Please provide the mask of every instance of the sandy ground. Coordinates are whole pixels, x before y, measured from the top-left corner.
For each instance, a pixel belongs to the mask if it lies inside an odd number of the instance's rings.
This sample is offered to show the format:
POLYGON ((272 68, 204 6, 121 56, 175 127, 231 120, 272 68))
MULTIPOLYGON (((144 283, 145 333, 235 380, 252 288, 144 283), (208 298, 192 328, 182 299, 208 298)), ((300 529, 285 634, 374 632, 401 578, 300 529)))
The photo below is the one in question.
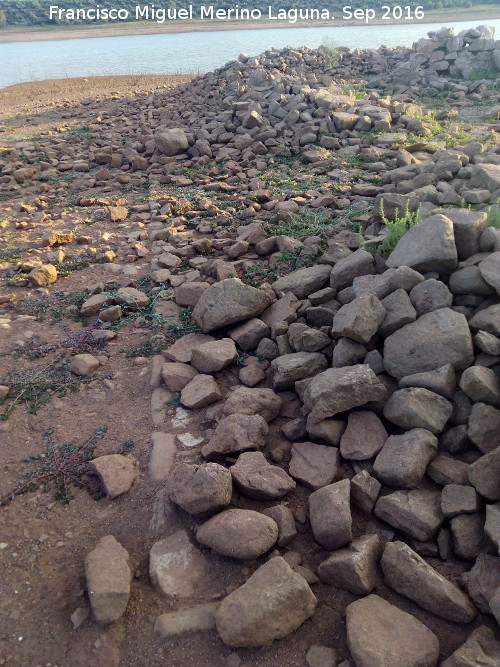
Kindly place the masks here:
MULTIPOLYGON (((356 26, 365 25, 361 22, 341 20, 329 21, 299 21, 295 24, 291 24, 285 21, 214 21, 178 21, 170 23, 160 24, 153 22, 131 22, 114 25, 94 25, 46 28, 47 27, 34 27, 30 29, 8 28, 0 31, 0 43, 94 38, 99 37, 112 37, 147 34, 158 34, 192 32, 223 31, 255 29, 356 26)), ((425 18, 418 22, 422 24, 440 22, 447 23, 461 21, 481 21, 500 19, 500 10, 492 7, 482 11, 438 11, 426 12, 425 18)), ((393 20, 374 20, 371 25, 400 24, 404 22, 393 20)))
POLYGON ((191 80, 193 75, 140 75, 121 75, 55 79, 16 84, 0 90, 0 141, 4 132, 8 134, 25 133, 25 123, 39 127, 39 133, 43 132, 46 124, 54 123, 50 111, 56 108, 70 107, 89 99, 112 99, 134 94, 146 94, 191 80), (32 118, 26 118, 31 114, 37 114, 32 118))

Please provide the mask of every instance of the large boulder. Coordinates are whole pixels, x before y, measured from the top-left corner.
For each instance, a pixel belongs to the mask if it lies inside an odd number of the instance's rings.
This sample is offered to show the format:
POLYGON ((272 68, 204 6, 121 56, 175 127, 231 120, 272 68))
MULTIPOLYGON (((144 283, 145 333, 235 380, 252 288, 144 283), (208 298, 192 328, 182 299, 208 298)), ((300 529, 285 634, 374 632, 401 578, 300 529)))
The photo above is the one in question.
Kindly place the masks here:
POLYGON ((427 313, 414 322, 407 324, 387 338, 384 345, 384 363, 386 371, 398 380, 408 375, 437 369, 447 364, 451 364, 457 370, 463 370, 472 364, 474 360, 472 337, 465 316, 448 308, 444 308, 427 313))
POLYGON ((283 558, 276 557, 263 564, 243 585, 228 595, 221 603, 216 613, 216 627, 221 638, 226 645, 236 647, 262 646, 269 644, 274 640, 282 638, 299 628, 305 620, 313 614, 316 607, 317 601, 305 579, 291 569, 283 558))
POLYGON ((384 399, 386 395, 386 388, 368 365, 355 365, 347 367, 329 369, 313 377, 305 391, 303 399, 305 407, 309 412, 309 419, 313 422, 319 422, 338 413, 346 411, 363 405, 371 401, 379 401, 384 399))
POLYGON ((192 316, 197 325, 206 333, 256 316, 263 312, 271 303, 272 299, 268 293, 247 285, 235 278, 228 278, 212 285, 203 292, 192 312, 192 316))
POLYGON ((357 667, 434 667, 437 663, 439 655, 439 643, 437 637, 424 625, 413 616, 401 610, 377 595, 372 594, 350 604, 346 611, 347 636, 349 648, 357 667))

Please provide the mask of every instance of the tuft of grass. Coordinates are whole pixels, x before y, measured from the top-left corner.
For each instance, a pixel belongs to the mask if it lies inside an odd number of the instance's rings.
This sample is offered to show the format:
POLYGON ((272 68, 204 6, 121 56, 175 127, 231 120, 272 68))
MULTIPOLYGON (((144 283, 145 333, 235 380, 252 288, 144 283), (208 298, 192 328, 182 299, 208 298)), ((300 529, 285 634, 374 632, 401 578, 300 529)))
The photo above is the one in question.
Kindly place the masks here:
POLYGON ((334 41, 329 37, 325 37, 322 42, 320 49, 325 55, 330 65, 334 67, 338 65, 340 60, 338 48, 334 41))
POLYGON ((300 213, 290 216, 290 219, 286 221, 281 220, 264 223, 265 230, 271 235, 279 235, 290 236, 296 238, 304 238, 312 236, 320 236, 324 241, 333 234, 333 221, 330 213, 324 212, 317 210, 307 209, 300 213))
POLYGON ((41 367, 26 369, 14 368, 3 378, 2 383, 10 387, 9 396, 13 396, 6 403, 5 411, 0 416, 0 420, 6 421, 12 412, 19 403, 24 402, 30 414, 36 414, 40 408, 47 404, 54 395, 64 397, 69 392, 74 392, 78 390, 82 383, 89 382, 96 377, 81 377, 71 374, 69 360, 58 358, 41 367))
POLYGON ((381 214, 382 220, 388 231, 388 233, 383 242, 375 248, 366 248, 369 252, 378 254, 385 258, 389 256, 403 236, 414 226, 420 221, 420 208, 415 212, 410 212, 407 208, 403 217, 401 218, 396 214, 395 221, 389 221, 386 217, 383 208, 383 200, 381 206, 381 214))
POLYGON ((500 198, 496 204, 491 207, 488 213, 486 224, 489 227, 493 227, 500 230, 500 198))

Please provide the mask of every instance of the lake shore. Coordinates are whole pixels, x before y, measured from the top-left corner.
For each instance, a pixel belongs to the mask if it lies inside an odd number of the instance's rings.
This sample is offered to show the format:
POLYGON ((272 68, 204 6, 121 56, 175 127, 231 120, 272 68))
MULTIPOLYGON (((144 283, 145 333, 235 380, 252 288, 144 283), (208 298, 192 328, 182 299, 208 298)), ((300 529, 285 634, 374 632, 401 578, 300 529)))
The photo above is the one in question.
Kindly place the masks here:
MULTIPOLYGON (((344 27, 365 25, 359 21, 338 20, 334 21, 298 21, 292 25, 286 21, 219 21, 195 20, 193 21, 178 21, 162 24, 147 22, 130 22, 113 25, 55 26, 51 28, 44 27, 22 28, 5 28, 0 31, 0 43, 19 42, 52 41, 109 37, 121 37, 133 35, 156 34, 168 34, 188 32, 202 32, 265 29, 317 27, 344 27)), ((477 10, 432 11, 426 12, 424 19, 417 21, 422 25, 442 22, 443 25, 463 21, 475 21, 479 23, 489 20, 500 19, 500 9, 488 8, 484 10, 477 10)), ((369 25, 396 25, 408 23, 396 20, 375 20, 369 25)))

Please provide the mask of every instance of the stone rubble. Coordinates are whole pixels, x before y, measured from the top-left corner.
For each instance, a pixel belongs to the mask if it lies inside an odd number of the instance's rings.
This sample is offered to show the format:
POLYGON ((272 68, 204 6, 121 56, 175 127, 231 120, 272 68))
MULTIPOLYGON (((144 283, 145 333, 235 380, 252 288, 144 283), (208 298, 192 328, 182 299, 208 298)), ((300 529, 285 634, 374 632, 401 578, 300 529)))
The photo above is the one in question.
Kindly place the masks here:
MULTIPOLYGON (((34 175, 83 169, 81 161, 107 169, 122 187, 134 182, 168 187, 151 205, 101 202, 95 196, 99 175, 85 176, 76 205, 83 209, 106 205, 107 216, 131 235, 118 254, 101 258, 117 282, 94 287, 76 313, 103 332, 126 314, 155 318, 179 332, 188 317, 193 328, 155 353, 151 364, 152 422, 149 482, 161 484, 168 504, 181 509, 182 529, 166 518, 162 535, 149 552, 150 584, 174 606, 155 620, 155 631, 164 638, 191 632, 216 632, 228 647, 259 647, 283 638, 315 619, 316 588, 345 592, 348 648, 356 667, 435 666, 442 658, 438 637, 421 620, 420 608, 456 624, 468 624, 480 613, 480 624, 498 625, 500 614, 500 260, 500 232, 487 218, 500 196, 499 124, 489 123, 493 141, 431 139, 430 118, 410 94, 417 84, 454 95, 460 104, 470 94, 497 101, 484 82, 476 85, 461 78, 480 68, 500 68, 499 46, 491 29, 484 26, 455 35, 445 28, 416 43, 412 49, 340 50, 342 64, 352 74, 371 74, 390 91, 383 95, 374 86, 360 99, 338 82, 339 73, 321 50, 284 48, 250 59, 242 57, 175 90, 147 98, 145 110, 130 100, 131 133, 118 148, 112 128, 104 139, 95 131, 85 156, 48 146, 44 170, 33 157, 35 148, 18 145, 16 157, 1 159, 0 193, 18 193, 21 181, 32 195, 33 216, 45 209, 34 175), (202 604, 211 570, 220 557, 240 561, 246 582, 216 594, 220 600, 202 604), (322 210, 324 227, 355 204, 369 211, 355 216, 356 229, 340 223, 328 236, 295 233, 286 225, 322 210), (385 254, 378 252, 393 223, 418 210, 420 219, 385 254), (350 179, 357 159, 367 167, 354 183, 333 188, 345 175, 338 159, 351 160, 350 179), (295 182, 275 194, 266 172, 295 182), (459 588, 447 569, 458 562, 467 571, 459 588), (138 280, 140 266, 156 287, 148 291, 138 280), (385 600, 383 582, 405 599, 385 600), (403 139, 413 132, 420 140, 408 146, 403 139), (200 191, 192 198, 182 195, 193 185, 200 191), (286 163, 300 154, 300 168, 286 163), (196 438, 182 426, 196 424, 196 438)), ((87 586, 95 620, 110 623, 124 614, 131 589, 127 554, 110 535, 86 559, 87 586)), ((114 454, 96 458, 91 465, 111 499, 129 491, 139 472, 134 458, 114 454)), ((442 665, 498 664, 500 644, 488 627, 477 627, 442 665)), ((23 284, 44 287, 61 280, 55 267, 34 255, 15 268, 23 284)), ((83 378, 98 371, 102 359, 86 353, 71 357, 70 372, 83 378)), ((337 664, 337 647, 311 645, 306 664, 337 664)), ((78 244, 78 238, 60 229, 42 247, 78 244)))

